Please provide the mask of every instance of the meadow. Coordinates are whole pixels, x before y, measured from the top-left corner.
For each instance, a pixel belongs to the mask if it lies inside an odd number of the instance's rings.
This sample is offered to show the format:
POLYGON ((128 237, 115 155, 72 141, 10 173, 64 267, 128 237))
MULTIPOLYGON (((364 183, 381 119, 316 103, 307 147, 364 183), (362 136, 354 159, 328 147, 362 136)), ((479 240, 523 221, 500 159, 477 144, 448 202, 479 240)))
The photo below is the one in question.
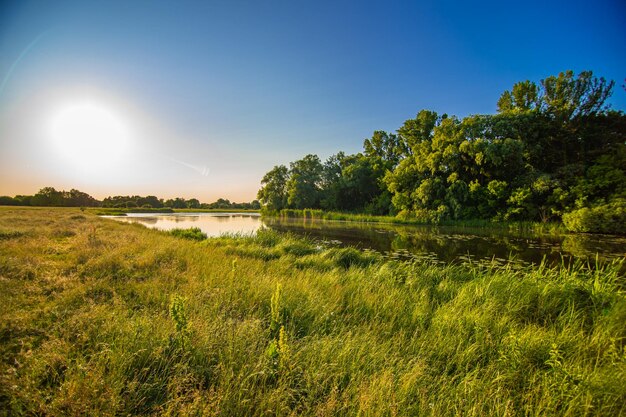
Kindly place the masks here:
POLYGON ((616 416, 626 414, 626 290, 620 262, 594 269, 581 264, 566 268, 489 266, 475 264, 443 266, 423 261, 403 262, 351 248, 331 248, 297 237, 264 230, 253 236, 228 236, 206 239, 194 231, 167 233, 97 217, 92 213, 69 208, 0 208, 0 416, 92 415, 305 416, 616 416))

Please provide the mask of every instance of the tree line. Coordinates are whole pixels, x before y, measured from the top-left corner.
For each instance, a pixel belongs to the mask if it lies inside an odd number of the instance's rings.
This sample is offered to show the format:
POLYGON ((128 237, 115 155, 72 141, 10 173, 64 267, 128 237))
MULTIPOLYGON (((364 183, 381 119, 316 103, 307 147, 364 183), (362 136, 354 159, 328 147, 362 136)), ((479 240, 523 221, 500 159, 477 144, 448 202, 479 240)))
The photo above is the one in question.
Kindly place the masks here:
POLYGON ((323 162, 314 154, 288 164, 276 166, 262 177, 258 198, 266 211, 309 208, 383 215, 398 215, 434 223, 444 220, 479 219, 530 221, 557 221, 585 209, 605 207, 607 216, 626 218, 626 117, 622 111, 612 111, 606 101, 611 96, 614 82, 595 77, 591 71, 584 71, 576 75, 570 70, 537 82, 527 81, 517 83, 497 100, 497 114, 468 116, 463 119, 423 109, 412 119, 407 120, 395 133, 376 131, 364 143, 362 152, 352 155, 339 152, 323 162))
POLYGON ((232 202, 227 199, 220 198, 216 201, 211 203, 202 203, 196 198, 187 199, 179 197, 165 200, 152 195, 146 196, 109 196, 100 201, 85 193, 75 189, 59 191, 52 187, 44 187, 34 195, 0 196, 0 205, 27 206, 79 207, 131 208, 166 208, 189 209, 260 209, 260 204, 257 200, 247 203, 240 203, 232 202))

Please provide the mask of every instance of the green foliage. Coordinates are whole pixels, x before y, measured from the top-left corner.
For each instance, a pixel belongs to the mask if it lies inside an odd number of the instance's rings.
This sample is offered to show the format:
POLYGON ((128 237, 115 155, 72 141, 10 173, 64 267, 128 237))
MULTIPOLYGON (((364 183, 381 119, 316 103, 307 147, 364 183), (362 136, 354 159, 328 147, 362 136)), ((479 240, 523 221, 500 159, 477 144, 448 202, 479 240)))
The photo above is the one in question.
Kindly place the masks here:
POLYGON ((265 352, 265 356, 269 360, 270 366, 272 371, 286 371, 289 365, 290 353, 290 349, 288 336, 282 321, 280 302, 281 292, 282 288, 280 284, 277 284, 276 288, 271 298, 270 333, 271 340, 265 352))
POLYGON ((170 234, 177 237, 192 240, 203 240, 207 238, 207 236, 200 228, 194 227, 193 228, 181 229, 176 228, 169 231, 170 234))
POLYGON ((263 202, 271 210, 317 208, 329 211, 386 215, 397 214, 402 218, 436 224, 450 220, 488 219, 498 221, 558 221, 564 213, 583 207, 591 207, 626 196, 626 116, 621 112, 611 111, 606 103, 614 84, 585 71, 575 76, 571 70, 538 82, 526 81, 515 84, 512 89, 503 93, 498 102, 498 115, 471 115, 462 119, 425 110, 405 122, 394 135, 379 130, 364 142, 364 154, 346 155, 342 152, 332 155, 321 168, 317 157, 310 155, 292 164, 289 171, 284 167, 281 183, 288 196, 281 205, 263 202))
POLYGON ((563 223, 567 229, 574 232, 595 233, 620 234, 626 234, 626 200, 621 199, 610 203, 596 206, 591 208, 585 207, 563 214, 563 223))
POLYGON ((189 343, 189 337, 190 325, 188 316, 185 305, 186 299, 178 295, 174 295, 170 303, 169 310, 170 316, 175 323, 176 335, 176 341, 183 351, 189 343))
MULTIPOLYGON (((72 189, 69 191, 58 191, 52 187, 45 187, 38 191, 38 193, 28 199, 28 205, 37 206, 55 206, 76 207, 85 206, 92 207, 100 205, 99 201, 87 194, 78 190, 72 189)), ((19 200, 20 196, 16 196, 15 200, 19 200)))
POLYGON ((288 178, 288 171, 286 167, 282 165, 278 166, 275 166, 272 170, 265 174, 262 180, 261 179, 262 188, 258 191, 257 198, 266 209, 273 210, 280 210, 287 206, 287 192, 286 185, 288 178))
POLYGON ((323 167, 318 156, 309 154, 302 159, 291 163, 289 173, 289 178, 286 183, 287 197, 287 202, 289 206, 297 209, 316 208, 320 206, 321 197, 321 184, 323 167))

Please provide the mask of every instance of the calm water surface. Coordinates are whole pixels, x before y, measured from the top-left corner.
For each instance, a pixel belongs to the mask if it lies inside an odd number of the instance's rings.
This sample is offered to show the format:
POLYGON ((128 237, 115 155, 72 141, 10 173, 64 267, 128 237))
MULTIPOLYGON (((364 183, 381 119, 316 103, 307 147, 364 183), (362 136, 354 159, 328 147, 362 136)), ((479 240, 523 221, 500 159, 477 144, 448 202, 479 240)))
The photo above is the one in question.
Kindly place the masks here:
POLYGON ((309 219, 263 219, 257 213, 201 213, 145 214, 133 213, 126 216, 110 216, 120 221, 141 224, 163 230, 198 227, 209 236, 218 236, 225 233, 253 233, 262 227, 307 236, 332 245, 348 245, 380 252, 392 257, 422 258, 440 262, 473 261, 498 263, 515 262, 520 264, 539 263, 545 258, 552 265, 570 262, 575 259, 595 260, 597 254, 599 261, 626 258, 626 238, 622 237, 595 235, 528 236, 498 229, 419 226, 313 220, 309 219))
POLYGON ((199 228, 210 237, 216 237, 228 233, 233 233, 252 234, 262 227, 261 216, 257 213, 179 213, 165 214, 143 213, 129 213, 125 216, 103 216, 124 222, 131 223, 139 223, 149 227, 167 231, 178 228, 183 229, 195 227, 199 228))

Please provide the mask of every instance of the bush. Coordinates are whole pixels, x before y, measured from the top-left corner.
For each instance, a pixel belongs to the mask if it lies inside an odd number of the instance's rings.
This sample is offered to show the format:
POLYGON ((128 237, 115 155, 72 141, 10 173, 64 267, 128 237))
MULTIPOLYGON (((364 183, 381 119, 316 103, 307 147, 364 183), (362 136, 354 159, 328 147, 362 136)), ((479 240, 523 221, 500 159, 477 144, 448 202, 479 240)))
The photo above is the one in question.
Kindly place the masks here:
POLYGON ((200 228, 194 227, 195 228, 181 229, 173 229, 168 232, 177 237, 193 240, 203 240, 207 238, 206 233, 203 233, 200 228))
POLYGON ((597 206, 592 208, 583 208, 567 213, 563 215, 563 222, 568 231, 590 233, 599 233, 626 234, 626 200, 618 200, 611 203, 597 206))

